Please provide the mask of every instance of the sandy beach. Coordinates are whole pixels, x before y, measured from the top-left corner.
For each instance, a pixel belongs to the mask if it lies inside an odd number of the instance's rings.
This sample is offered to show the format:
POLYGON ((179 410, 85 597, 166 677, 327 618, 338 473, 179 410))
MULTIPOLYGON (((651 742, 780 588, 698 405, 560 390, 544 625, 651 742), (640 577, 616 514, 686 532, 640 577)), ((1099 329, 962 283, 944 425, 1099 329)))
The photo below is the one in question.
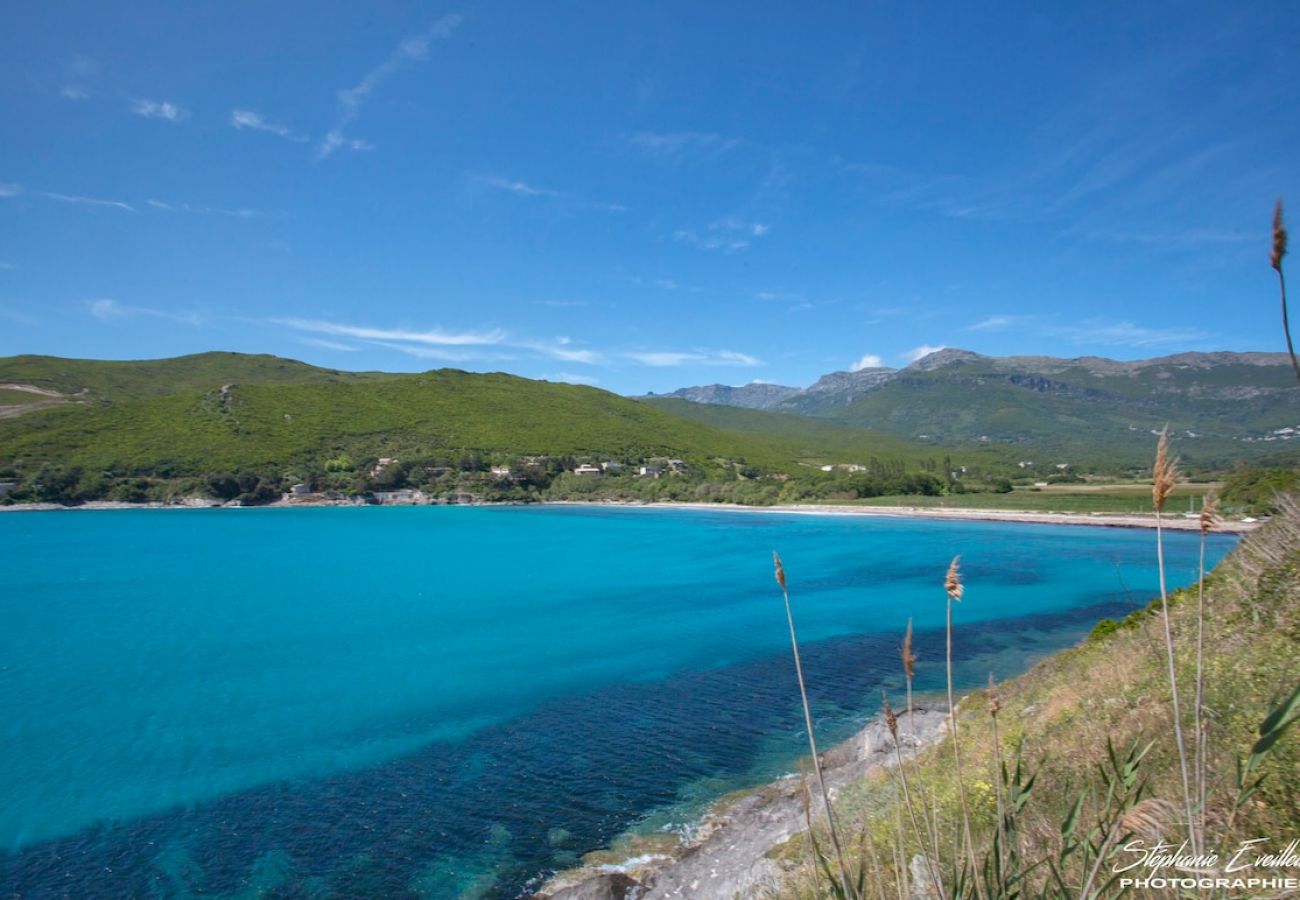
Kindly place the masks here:
MULTIPOLYGON (((995 522, 1155 529, 1157 522, 1155 515, 1114 513, 1061 513, 1034 511, 957 508, 858 506, 811 504, 767 506, 749 506, 723 503, 596 501, 550 501, 538 505, 553 506, 625 507, 725 511, 730 512, 913 518, 960 521, 991 521, 995 522)), ((213 501, 195 499, 172 503, 132 503, 109 501, 94 501, 75 506, 41 503, 0 506, 0 512, 150 509, 194 509, 239 508, 213 501)), ((280 501, 253 508, 290 508, 370 505, 358 500, 292 500, 280 501)), ((1165 530, 1199 531, 1199 518, 1168 514, 1158 522, 1165 530)), ((1215 532, 1246 534, 1260 527, 1263 522, 1227 519, 1216 521, 1215 532)), ((438 505, 426 503, 385 503, 389 506, 438 505)), ((510 506, 521 504, 507 503, 497 504, 483 503, 475 506, 510 506)))

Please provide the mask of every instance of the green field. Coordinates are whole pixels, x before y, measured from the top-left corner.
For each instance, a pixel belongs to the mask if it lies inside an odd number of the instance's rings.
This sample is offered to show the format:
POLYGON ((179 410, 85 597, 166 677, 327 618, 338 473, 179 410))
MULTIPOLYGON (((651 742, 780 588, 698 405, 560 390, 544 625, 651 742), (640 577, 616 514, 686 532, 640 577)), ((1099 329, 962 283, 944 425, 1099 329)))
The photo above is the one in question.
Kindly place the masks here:
MULTIPOLYGON (((1131 484, 1107 485, 1085 485, 1051 486, 1040 489, 1018 488, 1010 493, 986 493, 944 496, 896 495, 840 502, 844 505, 985 509, 1071 513, 1152 513, 1151 485, 1131 484)), ((1220 485, 1210 483, 1178 484, 1166 509, 1174 515, 1189 511, 1189 499, 1192 510, 1199 511, 1204 494, 1218 489, 1220 485)))

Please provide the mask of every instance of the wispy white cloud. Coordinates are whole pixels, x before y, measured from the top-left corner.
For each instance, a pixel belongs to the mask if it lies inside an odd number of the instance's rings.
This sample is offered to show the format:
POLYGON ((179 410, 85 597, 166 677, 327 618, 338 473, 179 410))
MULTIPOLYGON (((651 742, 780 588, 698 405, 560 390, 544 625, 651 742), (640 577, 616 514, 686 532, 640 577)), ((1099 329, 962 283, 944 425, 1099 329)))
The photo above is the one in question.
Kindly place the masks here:
POLYGON ((1166 328, 1149 328, 1127 321, 1088 320, 1074 325, 1052 327, 1045 329, 1045 333, 1068 340, 1077 344, 1096 344, 1112 346, 1146 347, 1161 345, 1187 345, 1206 340, 1215 336, 1209 331, 1178 326, 1166 328))
POLYGON ((748 249, 753 239, 765 236, 770 230, 768 225, 754 221, 748 221, 729 216, 709 224, 707 231, 702 234, 694 230, 683 228, 672 233, 673 240, 686 243, 704 250, 728 252, 735 252, 748 249))
POLYGON ((569 196, 561 191, 533 186, 521 181, 492 176, 485 176, 480 179, 485 185, 521 196, 528 197, 544 197, 559 198, 569 196))
POLYGON ((308 135, 297 133, 287 126, 267 119, 257 112, 244 109, 233 109, 231 115, 230 125, 239 130, 247 129, 269 133, 293 142, 304 143, 310 140, 308 135))
POLYGON ((510 355, 487 350, 474 350, 470 351, 385 341, 371 340, 369 343, 421 359, 433 360, 448 363, 466 363, 480 361, 501 361, 513 359, 510 355))
POLYGON ((177 312, 122 304, 110 298, 101 298, 86 301, 85 306, 91 315, 103 321, 110 321, 139 316, 148 316, 196 326, 203 324, 203 317, 194 312, 177 312))
POLYGON ((971 331, 999 332, 1031 323, 1036 319, 1032 316, 1018 315, 995 314, 967 327, 971 331))
POLYGON ((447 39, 462 20, 461 15, 451 14, 439 19, 423 32, 402 40, 385 61, 370 71, 353 87, 338 91, 336 119, 333 126, 317 146, 316 159, 325 159, 340 149, 372 149, 368 143, 347 137, 344 130, 359 117, 364 102, 383 82, 404 67, 427 58, 430 43, 436 39, 447 39))
POLYGON ((23 191, 22 186, 15 183, 0 183, 0 198, 11 198, 20 195, 23 191))
POLYGON ((80 205, 109 207, 131 212, 136 212, 135 207, 122 201, 108 200, 76 195, 70 195, 54 192, 41 192, 44 197, 61 202, 80 205))
POLYGON ((177 105, 170 102, 145 99, 136 99, 131 101, 132 112, 142 117, 157 119, 173 122, 178 122, 187 116, 187 111, 177 105))
POLYGON ((678 367, 688 365, 719 366, 758 366, 763 364, 760 360, 750 355, 730 350, 701 350, 688 351, 638 351, 623 353, 624 357, 634 362, 651 367, 678 367))
POLYGON ((946 345, 933 345, 923 344, 899 355, 909 362, 915 362, 933 353, 946 349, 946 345))
POLYGON ((360 350, 360 348, 339 342, 320 338, 308 337, 300 337, 296 340, 302 344, 323 349, 347 352, 355 352, 360 350))
POLYGON ((538 186, 519 180, 487 175, 473 176, 477 181, 486 186, 522 197, 531 198, 547 198, 565 201, 575 206, 598 209, 608 212, 624 212, 628 208, 621 204, 586 200, 579 198, 568 192, 538 186))
POLYGON ((567 339, 557 339, 556 343, 549 343, 534 341, 524 341, 514 342, 510 345, 529 350, 560 361, 590 364, 598 364, 604 360, 603 355, 596 351, 592 350, 567 346, 571 342, 567 339))
POLYGON ((747 249, 750 245, 750 241, 746 239, 709 234, 701 235, 692 229, 678 229, 671 234, 674 241, 688 244, 704 250, 730 252, 735 252, 747 249))
POLYGON ((549 299, 530 301, 534 304, 554 308, 571 308, 584 307, 589 305, 587 301, 583 300, 549 299))
POLYGON ((288 214, 282 210, 265 210, 244 207, 238 208, 226 208, 192 205, 187 202, 178 203, 170 203, 154 199, 150 199, 145 202, 152 208, 163 211, 172 212, 180 212, 204 215, 214 215, 244 219, 262 218, 266 217, 281 218, 288 214))
POLYGON ((355 326, 327 321, 295 318, 276 318, 271 322, 298 330, 363 340, 396 342, 430 346, 483 346, 499 344, 505 340, 506 333, 499 329, 476 332, 450 332, 435 328, 422 331, 355 326))
POLYGON ((849 368, 849 372, 856 372, 871 368, 879 368, 884 366, 883 360, 881 356, 873 354, 866 354, 851 364, 849 368))
POLYGON ((96 59, 83 55, 77 55, 60 63, 58 67, 60 70, 59 79, 64 83, 59 93, 65 99, 79 101, 88 99, 91 95, 86 85, 98 77, 102 67, 96 59))
POLYGON ((712 156, 722 154, 738 145, 739 139, 725 137, 715 133, 705 133, 693 131, 663 132, 642 131, 633 135, 627 140, 630 146, 647 154, 661 158, 675 159, 690 155, 712 156))

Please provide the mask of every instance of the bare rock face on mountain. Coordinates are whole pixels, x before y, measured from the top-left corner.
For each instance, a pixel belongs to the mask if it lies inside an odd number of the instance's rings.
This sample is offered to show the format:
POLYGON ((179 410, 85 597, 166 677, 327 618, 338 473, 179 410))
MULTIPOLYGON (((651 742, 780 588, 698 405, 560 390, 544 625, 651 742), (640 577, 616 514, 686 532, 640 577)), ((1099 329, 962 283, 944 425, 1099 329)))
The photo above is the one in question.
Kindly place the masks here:
POLYGON ((798 388, 757 382, 741 386, 733 386, 717 384, 686 388, 681 389, 665 396, 676 397, 694 402, 754 409, 772 409, 788 399, 803 392, 798 388))

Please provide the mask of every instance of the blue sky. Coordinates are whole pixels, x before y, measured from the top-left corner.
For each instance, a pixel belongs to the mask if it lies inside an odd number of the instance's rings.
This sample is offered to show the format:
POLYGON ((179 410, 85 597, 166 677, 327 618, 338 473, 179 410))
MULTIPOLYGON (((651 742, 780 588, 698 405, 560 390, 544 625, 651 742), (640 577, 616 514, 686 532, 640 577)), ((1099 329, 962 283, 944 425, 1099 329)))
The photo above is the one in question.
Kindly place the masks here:
POLYGON ((214 349, 274 353, 336 368, 411 371, 447 366, 587 383, 624 393, 756 380, 805 385, 823 373, 863 364, 902 365, 925 348, 954 345, 986 353, 1140 358, 1191 349, 1282 350, 1267 228, 1277 195, 1300 197, 1300 21, 1285 4, 1004 4, 992 13, 975 4, 557 3, 6 3, 0 42, 0 352, 107 358, 161 357, 214 349))

